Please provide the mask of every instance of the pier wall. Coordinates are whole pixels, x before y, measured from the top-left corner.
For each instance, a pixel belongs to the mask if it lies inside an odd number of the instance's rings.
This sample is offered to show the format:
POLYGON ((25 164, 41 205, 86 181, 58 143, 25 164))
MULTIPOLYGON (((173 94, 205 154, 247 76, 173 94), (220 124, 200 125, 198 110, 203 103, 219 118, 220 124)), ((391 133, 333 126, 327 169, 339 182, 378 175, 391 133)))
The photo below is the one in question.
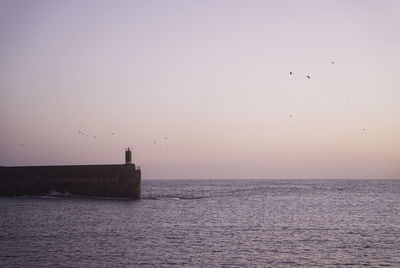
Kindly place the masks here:
POLYGON ((63 193, 69 193, 74 195, 89 196, 119 197, 136 198, 140 198, 141 190, 141 170, 136 168, 134 164, 124 164, 122 165, 85 165, 63 166, 34 166, 12 167, 0 167, 0 196, 39 195, 45 195, 52 191, 63 193))

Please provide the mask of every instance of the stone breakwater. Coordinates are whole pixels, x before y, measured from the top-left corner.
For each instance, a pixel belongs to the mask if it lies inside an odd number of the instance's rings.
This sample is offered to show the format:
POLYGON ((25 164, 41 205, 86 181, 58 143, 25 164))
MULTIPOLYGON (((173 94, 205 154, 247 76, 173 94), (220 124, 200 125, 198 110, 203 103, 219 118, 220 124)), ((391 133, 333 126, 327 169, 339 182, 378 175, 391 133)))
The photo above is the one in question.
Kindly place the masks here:
POLYGON ((140 198, 141 192, 141 170, 131 163, 117 165, 82 165, 60 166, 31 166, 9 167, 0 167, 0 196, 10 196, 31 195, 38 196, 45 195, 53 191, 61 193, 67 193, 75 195, 84 196, 114 197, 121 198, 140 198))

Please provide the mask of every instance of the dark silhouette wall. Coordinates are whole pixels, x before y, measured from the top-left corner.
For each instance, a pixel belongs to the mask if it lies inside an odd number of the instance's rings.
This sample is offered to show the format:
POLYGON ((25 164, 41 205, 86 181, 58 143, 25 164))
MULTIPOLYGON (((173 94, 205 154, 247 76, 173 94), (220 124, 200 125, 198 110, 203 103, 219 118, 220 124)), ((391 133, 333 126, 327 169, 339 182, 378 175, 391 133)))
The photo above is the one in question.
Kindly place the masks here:
POLYGON ((118 197, 139 198, 141 193, 141 170, 136 168, 134 164, 127 164, 123 165, 87 165, 65 166, 38 166, 16 167, 0 167, 0 196, 37 195, 45 195, 52 191, 63 193, 70 193, 75 195, 90 196, 118 197))

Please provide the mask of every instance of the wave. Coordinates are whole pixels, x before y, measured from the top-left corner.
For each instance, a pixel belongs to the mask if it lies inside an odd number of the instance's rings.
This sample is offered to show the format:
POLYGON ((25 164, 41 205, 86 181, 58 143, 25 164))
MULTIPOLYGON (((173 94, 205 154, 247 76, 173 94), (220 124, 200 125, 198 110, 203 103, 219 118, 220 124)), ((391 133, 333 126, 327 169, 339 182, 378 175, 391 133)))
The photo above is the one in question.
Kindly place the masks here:
POLYGON ((74 197, 76 196, 68 192, 59 192, 54 190, 50 190, 45 197, 74 197))
POLYGON ((161 200, 165 199, 174 200, 196 200, 208 198, 210 197, 206 196, 190 196, 172 195, 171 195, 153 196, 149 195, 151 196, 142 196, 141 200, 142 199, 147 200, 161 200))

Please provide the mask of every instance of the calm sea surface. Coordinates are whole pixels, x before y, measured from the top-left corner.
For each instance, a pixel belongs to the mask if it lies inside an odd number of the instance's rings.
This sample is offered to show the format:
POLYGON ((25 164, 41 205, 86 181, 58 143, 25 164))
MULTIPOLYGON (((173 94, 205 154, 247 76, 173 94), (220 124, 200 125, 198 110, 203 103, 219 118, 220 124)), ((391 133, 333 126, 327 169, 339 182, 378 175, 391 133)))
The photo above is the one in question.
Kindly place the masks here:
POLYGON ((121 200, 69 197, 30 197, 0 198, 0 267, 125 267, 152 266, 157 267, 180 266, 201 267, 241 267, 245 266, 274 267, 376 267, 385 266, 400 267, 400 181, 290 180, 143 180, 143 198, 139 200, 121 200))

